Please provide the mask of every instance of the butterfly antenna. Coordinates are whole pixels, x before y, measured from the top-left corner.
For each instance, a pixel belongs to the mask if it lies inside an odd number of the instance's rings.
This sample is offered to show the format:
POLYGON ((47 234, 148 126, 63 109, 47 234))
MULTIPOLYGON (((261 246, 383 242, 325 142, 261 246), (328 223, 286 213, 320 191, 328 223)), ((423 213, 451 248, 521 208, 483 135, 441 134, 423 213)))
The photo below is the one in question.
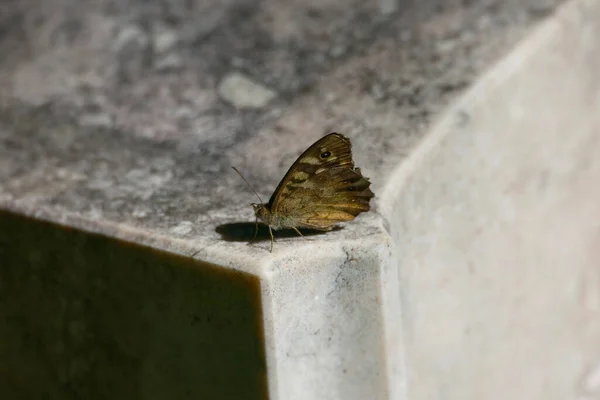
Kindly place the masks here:
POLYGON ((232 166, 232 169, 235 170, 246 183, 249 187, 252 190, 259 200, 261 204, 265 204, 264 203, 261 198, 258 194, 253 188, 250 184, 244 177, 237 168, 232 166))

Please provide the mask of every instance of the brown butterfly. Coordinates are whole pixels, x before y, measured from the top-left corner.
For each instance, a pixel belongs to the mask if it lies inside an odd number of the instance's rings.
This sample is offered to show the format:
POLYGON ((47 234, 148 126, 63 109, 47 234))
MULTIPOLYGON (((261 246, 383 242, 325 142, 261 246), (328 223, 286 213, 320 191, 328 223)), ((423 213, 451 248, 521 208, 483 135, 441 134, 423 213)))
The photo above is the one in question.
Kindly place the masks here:
MULTIPOLYGON (((259 217, 268 227, 271 238, 271 253, 274 240, 272 230, 292 228, 302 237, 298 228, 306 228, 323 231, 329 231, 339 222, 350 221, 359 214, 370 209, 369 200, 374 197, 369 180, 361 175, 360 169, 353 166, 350 140, 339 133, 330 133, 313 144, 295 161, 277 187, 267 204, 264 204, 254 189, 248 184, 262 203, 252 205, 258 221, 259 217)), ((241 175, 235 167, 236 172, 241 175)))

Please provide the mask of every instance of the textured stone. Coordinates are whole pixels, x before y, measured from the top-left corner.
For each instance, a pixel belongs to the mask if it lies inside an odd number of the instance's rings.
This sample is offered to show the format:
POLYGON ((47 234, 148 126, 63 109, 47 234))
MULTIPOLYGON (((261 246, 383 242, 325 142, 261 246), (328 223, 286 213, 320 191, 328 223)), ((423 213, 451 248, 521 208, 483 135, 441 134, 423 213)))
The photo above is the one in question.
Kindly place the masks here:
POLYGON ((93 4, 71 0, 35 0, 25 8, 13 1, 0 14, 0 189, 0 360, 0 392, 6 398, 227 398, 316 399, 495 398, 552 399, 596 396, 597 279, 594 271, 598 196, 594 108, 597 104, 597 0, 575 0, 551 14, 559 1, 394 2, 398 11, 382 12, 391 2, 358 0, 303 2, 229 0, 148 2, 99 0, 93 4), (297 156, 316 139, 334 129, 352 138, 355 162, 373 182, 374 208, 340 230, 298 238, 296 232, 279 232, 271 255, 268 232, 261 227, 254 242, 254 220, 249 203, 257 199, 230 167, 236 165, 265 199, 297 156), (235 71, 278 95, 268 102, 260 95, 243 101, 260 107, 232 106, 220 98, 223 80, 235 71), (178 38, 158 44, 163 29, 178 38), (89 117, 111 115, 111 124, 89 117))
POLYGON ((260 108, 265 106, 277 96, 275 92, 239 73, 232 73, 225 76, 219 85, 218 90, 221 97, 226 101, 239 108, 260 108))
POLYGON ((161 54, 166 52, 172 49, 178 43, 179 39, 176 33, 170 30, 162 30, 153 37, 154 42, 153 44, 155 52, 161 54))
POLYGON ((456 102, 435 125, 426 140, 393 174, 380 202, 396 247, 402 305, 409 399, 536 399, 597 398, 600 345, 600 162, 600 52, 600 1, 571 1, 531 35, 456 102))

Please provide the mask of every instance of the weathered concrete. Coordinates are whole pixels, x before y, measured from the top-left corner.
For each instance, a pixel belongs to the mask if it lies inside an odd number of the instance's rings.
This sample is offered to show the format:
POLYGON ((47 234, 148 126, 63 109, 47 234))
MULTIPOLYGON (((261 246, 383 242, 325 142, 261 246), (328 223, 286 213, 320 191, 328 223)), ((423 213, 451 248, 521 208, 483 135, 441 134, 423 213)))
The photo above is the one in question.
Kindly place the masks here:
POLYGON ((586 399, 600 399, 598 376, 600 365, 600 51, 600 2, 587 0, 569 3, 498 65, 493 68, 435 125, 426 141, 395 172, 381 200, 382 212, 389 221, 398 259, 407 376, 410 399, 586 399))
POLYGON ((235 398, 263 398, 268 390, 271 399, 540 398, 553 389, 553 396, 595 395, 594 363, 596 320, 569 295, 585 292, 592 305, 598 285, 561 287, 569 278, 568 262, 592 283, 597 192, 584 190, 598 177, 594 158, 598 85, 592 72, 598 65, 598 1, 574 1, 530 33, 534 24, 550 14, 560 1, 473 2, 467 6, 454 2, 320 1, 167 1, 159 3, 53 0, 14 3, 0 10, 0 55, 0 206, 5 210, 81 229, 54 243, 55 230, 3 213, 2 226, 23 226, 23 235, 4 232, 0 254, 0 315, 5 319, 0 357, 11 361, 0 373, 0 392, 54 398, 165 398, 227 398, 235 384, 247 388, 235 398), (270 255, 265 231, 253 244, 252 194, 229 166, 236 165, 265 199, 299 153, 320 136, 336 129, 353 140, 356 162, 373 182, 376 208, 340 230, 303 239, 283 232, 270 255), (142 247, 139 256, 123 255, 120 242, 106 239, 99 256, 97 246, 65 246, 74 234, 85 244, 89 231, 183 255, 197 252, 194 267, 142 247), (242 76, 263 94, 253 98, 239 97, 227 82, 230 76, 242 76), (571 245, 563 247, 544 232, 560 224, 571 245), (540 280, 535 258, 542 252, 553 273, 540 280), (527 183, 541 166, 548 169, 539 190, 527 183), (507 211, 530 222, 501 227, 507 211), (482 74, 524 37, 517 50, 489 73, 482 74), (236 366, 229 381, 219 381, 228 365, 236 366), (585 334, 555 334, 563 325, 585 334), (42 250, 27 253, 27 238, 42 250), (561 368, 552 363, 563 356, 569 360, 561 368), (527 358, 517 362, 503 348, 527 358), (74 279, 52 280, 56 271, 74 279), (220 265, 227 279, 206 262, 220 265), (468 264, 482 273, 473 279, 468 264), (528 232, 526 246, 516 241, 528 232), (60 259, 52 258, 61 242, 60 259), (430 123, 444 114, 431 132, 430 123), (499 255, 514 257, 500 264, 499 255), (58 327, 43 328, 56 319, 58 327))

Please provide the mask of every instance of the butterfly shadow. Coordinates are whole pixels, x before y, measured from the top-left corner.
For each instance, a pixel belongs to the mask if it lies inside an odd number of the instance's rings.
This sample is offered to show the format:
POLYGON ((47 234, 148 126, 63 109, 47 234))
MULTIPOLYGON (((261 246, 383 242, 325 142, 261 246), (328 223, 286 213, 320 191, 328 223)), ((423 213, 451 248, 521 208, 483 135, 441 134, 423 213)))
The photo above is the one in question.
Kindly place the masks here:
MULTIPOLYGON (((231 242, 250 242, 269 241, 271 240, 268 227, 266 225, 259 223, 257 233, 255 223, 247 222, 241 222, 239 223, 231 223, 218 225, 215 229, 216 232, 220 234, 223 240, 231 242)), ((274 239, 299 237, 298 233, 292 229, 283 229, 281 230, 273 230, 274 239)), ((304 237, 315 236, 325 234, 332 231, 343 229, 342 227, 335 227, 330 231, 323 231, 301 228, 299 230, 304 237)))

